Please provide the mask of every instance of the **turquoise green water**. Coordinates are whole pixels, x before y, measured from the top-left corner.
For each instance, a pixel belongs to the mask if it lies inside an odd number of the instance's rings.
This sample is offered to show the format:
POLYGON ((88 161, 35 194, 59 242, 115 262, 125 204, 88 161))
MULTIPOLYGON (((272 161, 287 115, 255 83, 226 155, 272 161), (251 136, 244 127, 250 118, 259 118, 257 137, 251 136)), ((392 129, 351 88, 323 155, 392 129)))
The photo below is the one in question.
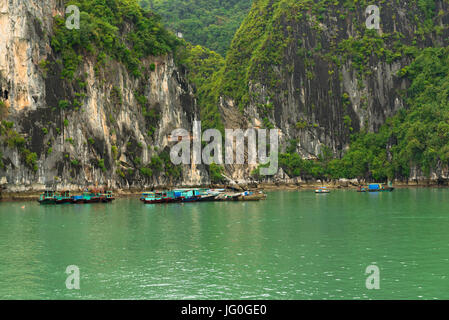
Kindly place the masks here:
POLYGON ((225 202, 158 205, 144 205, 136 199, 118 200, 112 204, 41 206, 36 203, 0 203, 0 298, 11 299, 221 299, 449 299, 449 189, 405 189, 383 194, 361 194, 351 191, 335 191, 328 195, 316 195, 312 192, 270 192, 265 202, 225 202), (367 267, 374 264, 380 268, 380 290, 367 290, 365 284, 367 267), (65 283, 67 276, 65 271, 70 264, 80 268, 80 290, 67 290, 65 283))

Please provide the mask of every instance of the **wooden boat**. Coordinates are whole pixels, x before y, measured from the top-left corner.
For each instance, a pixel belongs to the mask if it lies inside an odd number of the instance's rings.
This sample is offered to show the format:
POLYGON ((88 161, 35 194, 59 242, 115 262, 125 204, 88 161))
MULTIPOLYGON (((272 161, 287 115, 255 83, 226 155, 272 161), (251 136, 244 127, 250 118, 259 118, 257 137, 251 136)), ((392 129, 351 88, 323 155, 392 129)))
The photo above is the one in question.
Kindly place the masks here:
POLYGON ((330 192, 330 190, 325 187, 321 187, 315 190, 316 195, 317 194, 329 194, 330 192))
POLYGON ((175 195, 176 197, 180 197, 182 202, 196 202, 200 200, 202 196, 207 194, 204 190, 200 189, 193 189, 189 190, 185 189, 186 190, 183 189, 179 190, 175 190, 175 195))
POLYGON ((370 192, 392 192, 394 189, 395 188, 391 187, 392 186, 386 187, 381 184, 370 184, 368 187, 367 191, 370 192))
POLYGON ((106 191, 106 193, 103 193, 102 196, 101 201, 104 202, 111 202, 115 200, 115 196, 114 198, 112 191, 106 191))
POLYGON ((89 193, 83 194, 84 199, 84 203, 97 203, 101 202, 102 198, 100 193, 92 192, 89 193))
POLYGON ((72 202, 75 203, 79 204, 80 203, 98 203, 102 201, 102 199, 101 194, 93 192, 90 192, 86 191, 80 196, 73 196, 72 198, 72 202))
POLYGON ((144 199, 151 196, 155 193, 153 192, 145 192, 144 194, 143 192, 140 198, 140 201, 144 202, 146 200, 144 199))
POLYGON ((147 204, 168 203, 180 202, 184 199, 181 197, 176 197, 174 191, 163 191, 161 192, 157 192, 147 193, 146 197, 144 198, 143 202, 147 204))
POLYGON ((225 194, 221 194, 216 197, 216 200, 221 201, 238 201, 238 198, 243 194, 241 193, 230 194, 228 193, 223 193, 225 194))
POLYGON ((141 201, 147 204, 162 203, 163 201, 163 200, 161 196, 156 196, 156 193, 154 192, 150 192, 142 194, 141 201))
POLYGON ((201 195, 199 199, 197 200, 200 202, 214 201, 216 197, 216 195, 210 194, 206 195, 201 195))
POLYGON ((39 203, 42 204, 56 204, 56 201, 55 192, 51 190, 45 190, 40 196, 38 200, 39 203))
POLYGON ((196 202, 200 200, 201 198, 201 196, 197 195, 193 195, 195 196, 185 197, 180 200, 183 202, 196 202))
POLYGON ((261 192, 257 193, 250 192, 246 192, 242 194, 237 198, 237 201, 256 201, 265 200, 267 195, 261 192))
POLYGON ((200 189, 199 193, 200 195, 199 199, 196 201, 203 202, 214 201, 218 201, 219 199, 219 197, 221 194, 222 196, 225 191, 224 189, 200 189))
POLYGON ((164 200, 165 199, 159 198, 148 198, 144 200, 144 203, 147 204, 151 204, 166 203, 164 200))
POLYGON ((215 201, 257 201, 266 199, 266 195, 263 192, 255 193, 248 191, 244 191, 246 192, 234 193, 233 194, 227 193, 219 194, 219 195, 215 197, 215 201))
POLYGON ((115 199, 113 195, 112 191, 106 191, 105 193, 101 193, 97 191, 89 192, 87 191, 80 195, 71 196, 70 191, 65 191, 61 193, 56 192, 51 190, 47 190, 42 194, 38 200, 39 203, 44 204, 60 204, 73 203, 77 204, 84 203, 112 202, 115 199))
POLYGON ((55 200, 56 204, 62 204, 73 203, 73 200, 71 194, 70 196, 70 191, 65 191, 61 194, 55 194, 55 200))

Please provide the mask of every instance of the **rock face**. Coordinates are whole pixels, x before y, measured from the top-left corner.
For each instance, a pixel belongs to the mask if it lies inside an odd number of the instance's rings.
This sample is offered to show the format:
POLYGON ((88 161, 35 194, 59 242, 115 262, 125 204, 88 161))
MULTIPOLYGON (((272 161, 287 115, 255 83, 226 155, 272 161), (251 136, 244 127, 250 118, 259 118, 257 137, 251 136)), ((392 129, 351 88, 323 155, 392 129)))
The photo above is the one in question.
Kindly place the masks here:
MULTIPOLYGON (((1 126, 0 149, 0 183, 7 191, 40 190, 45 188, 74 189, 96 186, 106 186, 110 188, 143 188, 161 185, 198 185, 210 183, 208 172, 203 165, 184 166, 182 172, 167 170, 167 156, 170 149, 169 134, 176 128, 190 129, 200 114, 193 89, 182 66, 177 65, 171 55, 146 58, 143 62, 146 71, 142 78, 133 77, 124 65, 112 59, 99 69, 94 58, 84 57, 75 76, 83 80, 69 82, 61 80, 61 57, 52 50, 51 41, 55 15, 64 15, 64 0, 25 1, 21 0, 1 0, 0 8, 0 106, 8 111, 1 126), (142 171, 150 164, 153 172, 142 171), (72 108, 63 108, 69 101, 72 108)), ((423 21, 427 20, 425 10, 416 1, 381 3, 380 29, 367 31, 364 1, 342 4, 324 1, 325 13, 311 1, 275 0, 255 0, 252 11, 236 35, 226 61, 224 85, 241 84, 242 89, 226 88, 220 93, 219 106, 226 128, 273 127, 280 130, 283 152, 292 140, 296 143, 296 151, 306 158, 316 158, 327 148, 339 157, 348 147, 351 134, 362 129, 376 131, 387 119, 405 106, 403 93, 409 83, 397 73, 412 61, 406 48, 445 45, 448 38, 449 4, 444 0, 435 0, 433 23, 443 26, 439 33, 426 33, 423 21)), ((227 166, 227 176, 242 183, 249 182, 252 166, 227 166)), ((271 181, 289 180, 281 170, 271 181)), ((413 172, 413 179, 420 179, 420 172, 413 172)))
POLYGON ((283 146, 288 146, 290 141, 296 142, 298 152, 305 158, 317 158, 327 146, 334 155, 341 156, 349 146, 350 135, 364 129, 374 132, 400 109, 405 107, 404 93, 408 86, 407 80, 398 75, 402 68, 410 64, 412 58, 407 53, 407 49, 447 45, 449 20, 449 6, 447 1, 436 0, 434 7, 427 8, 413 1, 387 2, 380 3, 380 21, 379 30, 367 28, 367 2, 340 3, 279 0, 275 1, 256 0, 248 17, 236 35, 226 61, 227 83, 234 83, 245 77, 239 87, 246 87, 247 95, 235 102, 232 92, 238 92, 231 87, 224 90, 223 114, 238 112, 236 105, 243 109, 241 120, 246 122, 249 127, 271 124, 282 131, 283 146), (431 23, 442 27, 439 33, 425 31, 426 9, 436 14, 431 23))
POLYGON ((153 170, 153 175, 144 175, 139 169, 149 163, 152 157, 163 153, 167 156, 168 136, 174 128, 190 128, 199 114, 192 88, 186 80, 184 70, 176 66, 172 56, 148 58, 143 63, 150 71, 140 79, 133 78, 121 63, 110 61, 107 66, 96 72, 94 59, 84 58, 78 71, 84 77, 84 83, 72 84, 61 80, 60 59, 52 50, 50 43, 54 15, 64 15, 63 1, 52 0, 36 1, 6 0, 0 3, 0 91, 8 113, 5 120, 14 124, 10 129, 3 128, 0 150, 3 160, 2 179, 7 191, 40 190, 56 186, 60 189, 75 189, 94 186, 107 186, 111 188, 142 188, 147 186, 174 184, 201 184, 207 182, 208 178, 205 168, 185 167, 181 177, 171 177, 153 170), (25 138, 24 145, 15 146, 6 142, 8 137, 17 132, 25 138), (59 108, 66 101, 77 101, 77 108, 65 109, 59 108), (34 168, 31 159, 26 157, 33 153, 37 155, 34 168), (151 113, 151 117, 145 116, 144 112, 151 113))

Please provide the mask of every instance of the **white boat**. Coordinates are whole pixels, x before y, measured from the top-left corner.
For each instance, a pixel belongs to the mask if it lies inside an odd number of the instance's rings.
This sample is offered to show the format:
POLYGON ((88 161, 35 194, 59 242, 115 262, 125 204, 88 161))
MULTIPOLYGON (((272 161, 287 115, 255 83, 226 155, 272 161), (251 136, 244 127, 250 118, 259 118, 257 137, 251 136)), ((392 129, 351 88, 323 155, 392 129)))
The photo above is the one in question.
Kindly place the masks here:
POLYGON ((329 194, 330 192, 330 190, 325 187, 320 187, 320 188, 315 190, 315 193, 320 194, 329 194))

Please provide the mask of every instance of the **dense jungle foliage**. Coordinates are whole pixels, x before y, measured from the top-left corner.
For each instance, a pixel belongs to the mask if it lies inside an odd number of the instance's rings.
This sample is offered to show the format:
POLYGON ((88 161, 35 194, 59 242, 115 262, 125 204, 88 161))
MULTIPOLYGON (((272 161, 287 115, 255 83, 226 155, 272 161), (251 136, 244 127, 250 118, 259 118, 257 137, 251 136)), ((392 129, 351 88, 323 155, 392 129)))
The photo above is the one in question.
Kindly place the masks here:
POLYGON ((186 40, 195 45, 201 45, 224 56, 230 45, 235 33, 251 7, 251 0, 140 0, 142 6, 149 9, 161 15, 166 26, 175 32, 181 32, 186 40))
POLYGON ((78 66, 84 55, 91 55, 96 57, 98 67, 106 63, 109 58, 115 59, 125 64, 135 76, 142 76, 142 71, 141 59, 150 55, 157 56, 172 52, 179 42, 175 36, 163 27, 158 16, 141 8, 136 0, 80 0, 76 1, 67 1, 66 5, 75 5, 79 7, 81 15, 80 20, 80 29, 71 30, 65 27, 65 17, 56 17, 54 35, 51 42, 53 49, 62 55, 63 69, 62 77, 69 79, 73 78, 78 66))

